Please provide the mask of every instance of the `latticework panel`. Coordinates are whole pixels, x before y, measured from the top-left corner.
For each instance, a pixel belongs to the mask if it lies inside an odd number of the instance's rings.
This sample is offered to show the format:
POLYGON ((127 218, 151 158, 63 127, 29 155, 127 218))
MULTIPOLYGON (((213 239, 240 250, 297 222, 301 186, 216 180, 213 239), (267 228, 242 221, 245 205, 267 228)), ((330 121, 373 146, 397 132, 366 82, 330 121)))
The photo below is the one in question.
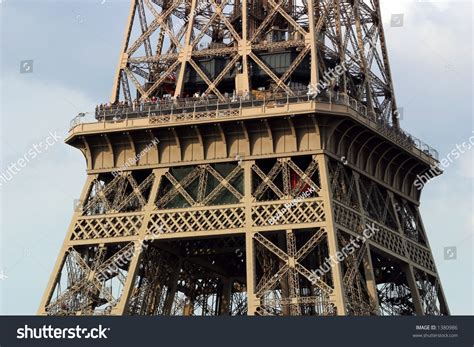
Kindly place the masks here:
POLYGON ((371 238, 371 240, 387 249, 391 250, 391 251, 404 257, 406 256, 406 250, 404 241, 402 237, 398 234, 378 224, 377 225, 375 230, 375 234, 371 238))
POLYGON ((182 210, 170 212, 162 211, 152 214, 147 229, 147 234, 170 233, 176 233, 198 231, 227 230, 230 229, 239 229, 244 227, 245 215, 244 207, 234 207, 218 208, 214 207, 210 208, 189 210, 182 210))
POLYGON ((409 258, 417 264, 432 271, 435 271, 434 261, 430 251, 419 246, 412 242, 408 241, 407 240, 406 245, 407 251, 409 258))
POLYGON ((362 221, 362 217, 357 213, 351 210, 336 202, 333 203, 334 209, 335 222, 340 225, 359 234, 363 233, 364 227, 362 221))
POLYGON ((360 212, 379 223, 396 230, 397 228, 395 213, 388 190, 371 180, 363 176, 357 180, 352 169, 340 162, 333 160, 329 160, 329 164, 330 184, 332 192, 332 196, 334 200, 358 212, 360 212), (357 186, 361 194, 361 203, 359 203, 359 199, 357 195, 357 186))
POLYGON ((359 234, 364 230, 363 219, 366 223, 374 225, 376 232, 371 238, 372 242, 403 257, 412 260, 418 265, 434 272, 434 262, 430 251, 424 247, 426 243, 424 233, 418 212, 414 204, 403 199, 394 193, 393 202, 387 189, 365 176, 361 176, 358 180, 354 178, 353 170, 334 160, 330 160, 329 164, 335 221, 339 225, 359 234), (354 203, 358 184, 361 197, 361 204, 354 203), (359 204, 363 208, 358 208, 359 204))
MULTIPOLYGON (((369 239, 373 242, 403 257, 406 257, 413 261, 420 266, 435 272, 434 261, 430 251, 410 241, 402 236, 398 233, 368 219, 367 220, 368 223, 374 226, 375 234, 369 239)), ((343 206, 338 203, 334 203, 334 208, 335 220, 337 224, 357 233, 360 234, 364 228, 361 221, 362 220, 360 215, 343 206)))
POLYGON ((232 110, 221 110, 219 111, 213 110, 202 112, 180 113, 173 115, 168 114, 160 115, 160 112, 150 112, 149 123, 152 124, 157 124, 173 122, 183 122, 197 120, 204 120, 213 119, 220 118, 218 119, 226 118, 230 118, 239 116, 239 110, 234 109, 232 110))
POLYGON ((71 241, 104 238, 109 238, 131 236, 137 236, 145 215, 135 213, 133 214, 123 214, 114 216, 92 217, 79 217, 76 222, 72 234, 71 241))
POLYGON ((324 222, 325 218, 324 205, 322 200, 314 200, 310 201, 303 201, 293 204, 290 202, 286 204, 281 203, 259 204, 256 206, 252 207, 252 216, 253 226, 258 227, 275 225, 298 224, 324 222))
MULTIPOLYGON (((402 256, 406 255, 403 237, 373 221, 367 220, 368 223, 374 226, 375 234, 371 237, 371 241, 402 256)), ((334 203, 334 211, 336 223, 346 228, 359 234, 361 234, 365 227, 362 223, 362 217, 356 213, 338 203, 334 203)))

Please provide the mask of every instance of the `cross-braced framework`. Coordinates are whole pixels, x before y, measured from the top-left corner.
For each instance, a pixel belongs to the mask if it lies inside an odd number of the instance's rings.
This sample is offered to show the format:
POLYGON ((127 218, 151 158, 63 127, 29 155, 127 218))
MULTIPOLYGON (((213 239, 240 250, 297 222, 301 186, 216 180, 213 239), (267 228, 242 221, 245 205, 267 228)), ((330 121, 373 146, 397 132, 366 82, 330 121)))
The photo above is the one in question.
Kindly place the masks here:
POLYGON ((400 264, 398 264, 391 259, 374 254, 373 262, 374 266, 374 273, 376 274, 377 292, 379 299, 381 314, 384 315, 415 315, 415 305, 412 292, 407 280, 406 273, 400 268, 400 264))
POLYGON ((315 229, 317 230, 294 233, 291 229, 285 233, 277 233, 273 235, 264 236, 260 233, 255 235, 258 265, 257 270, 257 278, 256 295, 260 302, 257 313, 261 315, 336 315, 336 310, 332 295, 333 294, 332 279, 330 274, 317 278, 312 272, 324 263, 324 255, 328 255, 327 246, 323 243, 325 236, 324 229, 315 229))
POLYGON ((427 315, 439 315, 443 314, 443 305, 440 301, 440 297, 441 287, 439 279, 420 270, 415 270, 415 276, 416 282, 420 293, 420 297, 422 301, 422 305, 423 313, 427 315))
MULTIPOLYGON (((343 260, 343 281, 345 292, 347 299, 347 312, 351 315, 376 315, 380 312, 377 311, 377 306, 373 298, 371 298, 368 287, 366 271, 371 271, 364 262, 367 261, 367 256, 368 250, 365 243, 361 243, 356 251, 352 252, 343 260)), ((341 248, 347 247, 354 239, 338 229, 339 245, 340 243, 341 248)))
POLYGON ((433 151, 400 129, 395 116, 396 109, 378 1, 308 0, 298 1, 252 0, 133 0, 112 99, 116 106, 101 106, 97 122, 82 125, 74 122, 66 142, 79 149, 87 160, 88 176, 38 313, 52 315, 275 315, 279 316, 384 315, 445 315, 449 312, 418 207, 421 193, 415 187, 416 179, 437 163, 433 151), (199 93, 201 98, 186 99, 180 97, 199 93))
POLYGON ((46 309, 49 314, 57 315, 86 314, 84 315, 108 314, 120 299, 127 274, 131 255, 134 251, 133 243, 108 247, 101 246, 95 247, 71 247, 65 254, 62 270, 56 282, 53 295, 46 309))
POLYGON ((349 95, 364 104, 369 111, 384 119, 392 119, 397 126, 397 111, 378 0, 361 0, 355 1, 331 0, 132 0, 129 19, 113 90, 112 101, 123 100, 130 104, 136 99, 143 101, 168 94, 179 96, 191 96, 198 92, 215 96, 223 101, 225 93, 243 95, 254 90, 264 90, 294 95, 294 88, 305 88, 309 85, 320 92, 324 90, 336 91, 349 95))

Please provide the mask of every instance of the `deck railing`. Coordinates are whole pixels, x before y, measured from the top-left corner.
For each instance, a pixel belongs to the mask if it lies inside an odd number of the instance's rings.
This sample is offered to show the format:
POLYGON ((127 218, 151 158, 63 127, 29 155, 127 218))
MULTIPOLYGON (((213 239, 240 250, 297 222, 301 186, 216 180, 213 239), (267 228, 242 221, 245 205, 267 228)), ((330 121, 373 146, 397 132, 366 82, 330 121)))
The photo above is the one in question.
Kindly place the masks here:
MULTIPOLYGON (((415 148, 437 161, 440 157, 436 150, 417 138, 400 128, 393 125, 390 120, 380 116, 375 112, 369 112, 366 106, 345 94, 326 92, 315 95, 310 94, 305 90, 295 90, 292 95, 285 93, 276 93, 270 94, 262 92, 261 96, 251 95, 238 97, 234 96, 224 96, 223 100, 216 97, 182 98, 169 98, 148 102, 134 103, 133 105, 121 104, 108 106, 104 105, 97 106, 95 116, 96 120, 100 122, 114 122, 129 119, 152 117, 158 123, 161 117, 164 122, 170 122, 174 119, 188 119, 180 115, 211 112, 215 113, 254 107, 276 107, 313 101, 324 103, 348 106, 364 118, 376 124, 376 129, 400 145, 410 150, 415 148)), ((82 119, 76 117, 71 123, 71 128, 80 123, 82 119)))

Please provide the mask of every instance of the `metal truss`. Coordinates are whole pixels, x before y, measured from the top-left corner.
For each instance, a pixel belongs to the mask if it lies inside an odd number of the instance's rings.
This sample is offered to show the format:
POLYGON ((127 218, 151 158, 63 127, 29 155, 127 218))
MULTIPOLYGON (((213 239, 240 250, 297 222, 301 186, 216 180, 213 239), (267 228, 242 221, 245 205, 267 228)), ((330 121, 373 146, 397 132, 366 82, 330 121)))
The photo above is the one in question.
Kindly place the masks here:
POLYGON ((343 163, 330 159, 329 164, 330 179, 335 206, 335 222, 348 234, 338 231, 341 247, 348 244, 348 238, 367 236, 362 233, 368 230, 375 231, 366 241, 367 247, 362 247, 344 261, 344 286, 348 300, 348 312, 354 314, 410 315, 419 314, 437 315, 448 312, 431 253, 427 246, 425 235, 417 207, 415 203, 387 189, 379 183, 362 175, 343 163), (360 265, 364 258, 364 266, 360 265), (391 255, 386 257, 382 253, 391 255))
POLYGON ((294 85, 306 88, 308 84, 319 88, 342 92, 355 98, 366 106, 369 111, 385 119, 391 119, 398 127, 397 111, 378 0, 343 1, 339 0, 260 1, 236 0, 132 0, 128 22, 112 94, 112 103, 121 99, 131 104, 136 95, 141 100, 166 94, 181 95, 191 95, 196 92, 212 94, 223 100, 225 93, 245 94, 262 87, 275 92, 281 91, 292 96, 294 85), (292 59, 283 67, 272 62, 280 54, 290 54, 292 59), (190 82, 194 78, 200 85, 190 82), (333 75, 335 68, 338 73, 333 75))
POLYGON ((363 177, 348 166, 320 154, 295 157, 268 158, 255 161, 236 161, 124 172, 116 176, 105 173, 90 176, 83 192, 83 207, 77 211, 64 247, 64 255, 58 265, 45 301, 43 314, 224 315, 308 315, 447 314, 447 309, 431 254, 424 241, 424 231, 415 205, 405 197, 399 196, 367 177, 363 177), (353 252, 346 254, 340 263, 328 264, 328 259, 333 258, 354 239, 360 240, 369 224, 376 231, 353 252))
POLYGON ((422 305, 423 313, 426 315, 444 315, 448 314, 448 313, 442 302, 441 287, 439 279, 422 271, 417 269, 414 273, 417 286, 420 296, 422 305))
POLYGON ((160 190, 160 194, 156 204, 158 208, 169 208, 214 205, 220 202, 235 203, 240 201, 243 196, 241 190, 238 186, 240 181, 241 186, 242 168, 236 164, 234 165, 202 165, 186 169, 171 170, 165 174, 160 190), (226 199, 222 199, 224 195, 229 195, 226 199))
POLYGON ((352 208, 358 210, 360 209, 359 200, 357 194, 357 184, 356 179, 351 170, 347 168, 344 164, 331 161, 329 165, 330 174, 331 180, 331 184, 332 194, 335 199, 352 208))
POLYGON ((399 199, 399 202, 395 201, 395 210, 397 211, 399 220, 400 220, 401 227, 405 235, 415 241, 421 244, 426 245, 426 239, 422 227, 420 220, 419 214, 415 205, 403 199, 399 199))
POLYGON ((227 268, 231 269, 233 276, 226 272, 226 265, 216 265, 216 259, 235 250, 239 250, 243 247, 240 239, 227 238, 225 239, 199 240, 188 242, 177 242, 175 247, 171 248, 169 244, 162 244, 152 243, 143 254, 130 301, 130 314, 147 315, 199 315, 203 316, 212 315, 239 315, 246 314, 246 297, 245 288, 240 277, 239 270, 243 265, 239 255, 233 252, 235 265, 227 264, 227 268))
POLYGON ((374 254, 372 261, 374 265, 374 272, 376 276, 377 286, 377 291, 382 315, 416 315, 414 296, 409 284, 406 273, 401 269, 401 265, 389 258, 374 254))
POLYGON ((296 237, 293 231, 286 231, 286 241, 280 238, 281 244, 287 243, 285 251, 259 232, 253 236, 257 244, 259 264, 262 274, 256 286, 256 295, 260 300, 261 304, 257 309, 257 313, 263 315, 275 314, 296 315, 327 315, 334 314, 335 308, 331 301, 331 296, 334 289, 324 281, 316 276, 303 264, 306 259, 324 239, 324 230, 320 229, 315 231, 304 244, 297 250, 296 237))
POLYGON ((131 172, 118 172, 114 178, 112 175, 105 175, 95 180, 91 188, 86 200, 81 208, 84 215, 93 215, 114 213, 138 211, 142 210, 146 204, 149 192, 154 179, 154 174, 150 173, 147 177, 138 183, 131 172))
POLYGON ((363 262, 367 261, 368 253, 368 249, 365 242, 361 242, 361 239, 355 239, 339 230, 338 235, 339 245, 340 249, 346 247, 350 244, 350 239, 358 241, 359 248, 349 254, 343 261, 343 279, 345 292, 347 299, 347 311, 349 315, 356 315, 360 316, 369 315, 375 315, 379 314, 377 307, 378 303, 371 297, 368 285, 363 262))
POLYGON ((342 203, 355 210, 359 210, 363 209, 364 214, 380 223, 392 228, 397 228, 395 213, 392 200, 389 191, 372 180, 367 179, 363 177, 358 178, 357 174, 343 163, 334 160, 329 163, 331 179, 331 185, 334 198, 342 203))
POLYGON ((390 227, 395 228, 397 227, 393 205, 391 198, 387 190, 370 180, 366 180, 365 177, 361 177, 361 184, 359 185, 362 199, 362 205, 367 215, 372 218, 390 227))
POLYGON ((289 158, 275 160, 272 167, 272 162, 265 162, 257 163, 252 166, 252 170, 256 175, 256 180, 258 184, 253 194, 254 199, 258 201, 262 201, 297 198, 300 194, 304 193, 308 196, 317 196, 320 189, 318 165, 314 158, 308 163, 303 163, 304 169, 301 168, 289 158))
POLYGON ((120 298, 127 274, 130 258, 134 251, 133 242, 125 245, 89 247, 72 247, 66 252, 60 275, 56 278, 55 288, 49 303, 44 309, 49 315, 58 315, 83 314, 87 315, 110 314, 111 310, 116 306, 120 298))
POLYGON ((175 257, 167 253, 158 251, 155 247, 149 247, 143 254, 140 267, 137 274, 131 295, 129 313, 135 315, 154 315, 160 312, 170 312, 169 298, 167 295, 167 287, 174 268, 170 265, 177 261, 175 257))

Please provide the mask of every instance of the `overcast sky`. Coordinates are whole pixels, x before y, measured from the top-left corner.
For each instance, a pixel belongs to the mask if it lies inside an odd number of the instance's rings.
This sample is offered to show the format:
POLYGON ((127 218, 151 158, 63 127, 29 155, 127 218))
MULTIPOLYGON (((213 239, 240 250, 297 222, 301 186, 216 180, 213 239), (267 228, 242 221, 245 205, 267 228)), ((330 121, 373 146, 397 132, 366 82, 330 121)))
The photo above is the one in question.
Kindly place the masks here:
MULTIPOLYGON (((0 0, 0 152, 0 172, 5 171, 10 163, 16 161, 51 133, 64 136, 70 121, 78 112, 93 111, 94 105, 109 99, 129 5, 128 1, 105 0, 83 1, 38 1, 0 0), (33 73, 20 73, 20 61, 33 60, 33 73)), ((472 2, 449 1, 382 0, 383 17, 398 105, 404 108, 402 127, 438 149, 442 158, 473 134, 472 110, 472 2), (390 27, 391 14, 404 15, 403 27, 390 27)), ((1 198, 0 219, 0 279, 0 314, 35 314, 72 217, 74 199, 78 198, 85 179, 85 161, 79 151, 65 145, 61 140, 40 153, 7 184, 0 187, 1 198)), ((428 184, 422 195, 421 213, 452 314, 473 314, 473 186, 473 151, 465 154, 448 167, 443 175, 428 184), (457 260, 444 260, 444 247, 457 246, 457 260)))

